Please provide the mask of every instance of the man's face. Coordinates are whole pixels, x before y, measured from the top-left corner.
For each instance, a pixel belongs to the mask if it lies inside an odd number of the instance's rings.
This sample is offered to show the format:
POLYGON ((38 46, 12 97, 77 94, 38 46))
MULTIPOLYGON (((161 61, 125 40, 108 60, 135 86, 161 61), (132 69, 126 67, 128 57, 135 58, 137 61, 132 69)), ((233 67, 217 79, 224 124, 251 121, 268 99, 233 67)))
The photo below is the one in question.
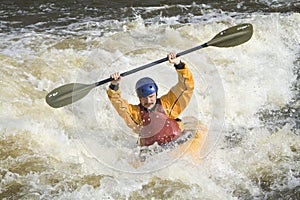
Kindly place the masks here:
POLYGON ((148 109, 152 109, 155 106, 157 97, 156 93, 153 93, 149 95, 148 96, 139 98, 141 105, 148 109))

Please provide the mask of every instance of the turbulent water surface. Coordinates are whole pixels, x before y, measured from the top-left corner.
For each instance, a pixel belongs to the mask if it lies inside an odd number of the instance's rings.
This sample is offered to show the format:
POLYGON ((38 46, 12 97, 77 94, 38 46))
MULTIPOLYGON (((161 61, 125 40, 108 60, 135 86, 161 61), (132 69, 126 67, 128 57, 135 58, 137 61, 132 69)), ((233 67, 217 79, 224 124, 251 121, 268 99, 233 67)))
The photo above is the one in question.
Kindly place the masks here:
MULTIPOLYGON (((1 95, 0 114, 0 199, 296 199, 300 199, 299 79, 300 61, 300 26, 299 1, 293 0, 284 1, 258 0, 225 1, 212 3, 208 1, 158 1, 151 3, 144 1, 70 1, 16 1, 3 0, 0 4, 0 88, 1 95), (112 107, 106 95, 107 84, 94 89, 82 100, 66 107, 55 109, 48 106, 45 101, 46 94, 58 86, 72 82, 91 83, 107 78, 111 73, 118 71, 123 72, 162 58, 170 51, 180 52, 208 41, 220 31, 241 23, 251 23, 255 29, 251 40, 244 44, 233 48, 222 48, 210 47, 182 56, 195 76, 195 91, 191 102, 181 117, 195 117, 205 123, 209 130, 204 149, 200 152, 201 160, 196 160, 188 153, 176 156, 164 153, 151 157, 142 166, 136 166, 134 159, 138 151, 137 136, 130 131, 112 107)), ((176 72, 169 63, 164 63, 123 78, 121 86, 123 96, 132 103, 138 103, 134 89, 135 82, 142 76, 150 76, 156 80, 159 86, 159 94, 165 93, 176 81, 176 72)))

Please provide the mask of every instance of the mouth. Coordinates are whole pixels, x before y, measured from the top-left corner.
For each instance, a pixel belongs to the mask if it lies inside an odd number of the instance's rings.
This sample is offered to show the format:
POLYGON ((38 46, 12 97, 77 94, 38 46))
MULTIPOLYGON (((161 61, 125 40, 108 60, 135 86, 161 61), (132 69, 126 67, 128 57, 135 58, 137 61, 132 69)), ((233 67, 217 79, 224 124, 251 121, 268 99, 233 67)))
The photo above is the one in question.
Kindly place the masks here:
POLYGON ((155 104, 153 103, 146 103, 145 102, 144 107, 147 107, 148 108, 153 106, 155 104))

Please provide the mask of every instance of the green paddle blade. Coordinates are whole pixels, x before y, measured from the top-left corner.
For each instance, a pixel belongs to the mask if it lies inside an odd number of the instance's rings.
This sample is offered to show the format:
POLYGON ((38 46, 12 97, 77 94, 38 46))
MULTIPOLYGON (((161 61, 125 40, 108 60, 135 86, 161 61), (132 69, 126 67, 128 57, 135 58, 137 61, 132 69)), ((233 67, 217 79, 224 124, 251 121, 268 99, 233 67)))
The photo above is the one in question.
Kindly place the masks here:
POLYGON ((233 47, 242 44, 246 42, 252 37, 253 31, 253 27, 252 25, 248 23, 243 23, 245 24, 240 24, 236 26, 229 28, 219 33, 207 43, 208 46, 223 47, 233 47))
POLYGON ((56 108, 62 107, 66 105, 70 104, 81 99, 87 95, 90 91, 92 89, 97 86, 94 85, 96 84, 92 84, 86 85, 88 84, 75 83, 71 83, 59 87, 51 91, 46 97, 46 101, 51 107, 56 108))

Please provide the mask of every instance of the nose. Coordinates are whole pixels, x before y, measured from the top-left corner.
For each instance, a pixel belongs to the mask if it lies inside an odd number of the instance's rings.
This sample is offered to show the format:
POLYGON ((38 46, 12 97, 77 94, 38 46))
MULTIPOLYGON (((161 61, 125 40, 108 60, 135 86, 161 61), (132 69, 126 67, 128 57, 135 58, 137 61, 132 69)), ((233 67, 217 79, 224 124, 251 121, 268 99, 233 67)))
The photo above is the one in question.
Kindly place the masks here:
POLYGON ((152 98, 148 97, 145 98, 147 99, 145 99, 147 103, 151 103, 152 102, 152 98))

